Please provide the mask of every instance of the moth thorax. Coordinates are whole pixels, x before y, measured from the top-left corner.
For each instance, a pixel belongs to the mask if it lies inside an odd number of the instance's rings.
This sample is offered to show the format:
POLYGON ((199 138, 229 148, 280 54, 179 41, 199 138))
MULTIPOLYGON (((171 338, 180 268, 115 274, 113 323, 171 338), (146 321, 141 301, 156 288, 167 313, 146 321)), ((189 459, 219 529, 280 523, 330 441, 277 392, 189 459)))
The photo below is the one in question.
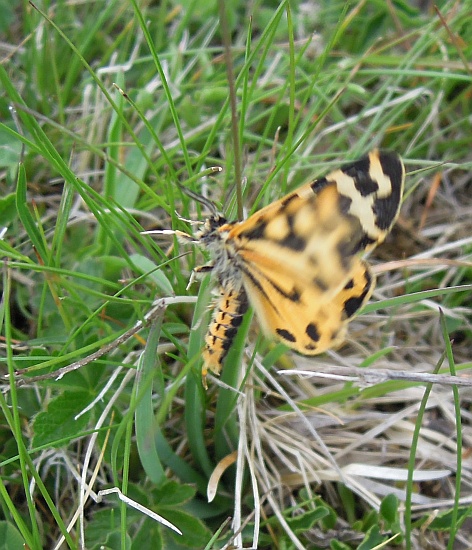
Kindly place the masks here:
POLYGON ((205 245, 211 256, 213 261, 213 272, 222 287, 238 290, 242 287, 242 273, 240 265, 241 260, 237 252, 231 244, 226 241, 227 232, 218 232, 212 235, 213 238, 208 240, 205 245))

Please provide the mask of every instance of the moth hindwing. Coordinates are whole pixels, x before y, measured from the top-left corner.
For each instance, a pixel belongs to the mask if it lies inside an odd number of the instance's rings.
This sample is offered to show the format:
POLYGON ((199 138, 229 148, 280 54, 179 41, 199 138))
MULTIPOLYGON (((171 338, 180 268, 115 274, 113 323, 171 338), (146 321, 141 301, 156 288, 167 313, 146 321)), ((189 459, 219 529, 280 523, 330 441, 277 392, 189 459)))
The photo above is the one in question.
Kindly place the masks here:
POLYGON ((396 221, 402 197, 405 170, 397 153, 375 149, 367 155, 301 187, 260 210, 242 222, 229 223, 214 210, 195 239, 212 255, 212 264, 196 270, 211 270, 217 282, 219 295, 205 341, 202 373, 204 378, 209 370, 218 375, 246 310, 252 305, 263 331, 270 337, 305 355, 319 354, 343 341, 348 321, 371 296, 375 283, 368 264, 358 256, 382 242, 396 221))

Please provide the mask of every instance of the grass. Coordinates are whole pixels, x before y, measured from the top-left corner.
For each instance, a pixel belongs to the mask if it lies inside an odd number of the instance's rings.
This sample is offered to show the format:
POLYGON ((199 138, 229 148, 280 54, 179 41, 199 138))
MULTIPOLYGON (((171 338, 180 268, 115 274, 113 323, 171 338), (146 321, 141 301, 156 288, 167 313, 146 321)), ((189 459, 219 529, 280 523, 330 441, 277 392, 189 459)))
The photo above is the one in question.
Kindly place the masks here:
POLYGON ((250 11, 244 3, 225 2, 234 68, 245 215, 284 195, 282 194, 379 145, 401 153, 408 170, 402 214, 388 241, 370 257, 379 277, 373 300, 351 324, 347 343, 315 359, 296 356, 264 340, 247 316, 219 381, 210 378, 208 392, 201 385, 199 357, 208 321, 211 285, 208 278, 186 289, 192 268, 206 261, 201 252, 166 235, 142 235, 143 229, 192 229, 184 219, 203 220, 206 211, 179 190, 178 184, 211 197, 232 220, 238 212, 228 81, 217 5, 209 2, 154 3, 114 0, 64 4, 1 4, 0 211, 3 298, 0 311, 3 383, 0 399, 0 540, 5 548, 221 548, 225 545, 265 548, 439 548, 470 547, 470 413, 472 234, 470 123, 472 101, 470 0, 443 2, 420 10, 407 2, 256 2, 250 11), (161 517, 183 533, 178 535, 161 517))

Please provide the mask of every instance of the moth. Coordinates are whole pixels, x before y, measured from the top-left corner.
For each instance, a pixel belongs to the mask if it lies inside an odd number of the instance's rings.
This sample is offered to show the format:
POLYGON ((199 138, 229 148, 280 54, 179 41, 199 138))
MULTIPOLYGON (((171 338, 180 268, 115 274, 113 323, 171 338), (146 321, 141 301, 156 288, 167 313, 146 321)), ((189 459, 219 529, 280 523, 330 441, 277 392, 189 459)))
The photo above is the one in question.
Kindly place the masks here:
POLYGON ((367 155, 301 187, 260 210, 242 222, 228 222, 211 201, 190 193, 210 210, 210 215, 195 237, 179 231, 174 232, 182 240, 197 243, 208 250, 212 259, 211 264, 195 268, 195 273, 211 272, 216 280, 219 294, 205 341, 202 372, 204 383, 209 370, 218 375, 246 311, 252 307, 265 334, 304 355, 316 355, 340 344, 345 338, 347 323, 371 296, 375 285, 375 279, 367 262, 359 257, 383 241, 397 219, 403 191, 405 171, 401 158, 394 152, 375 149, 367 155))

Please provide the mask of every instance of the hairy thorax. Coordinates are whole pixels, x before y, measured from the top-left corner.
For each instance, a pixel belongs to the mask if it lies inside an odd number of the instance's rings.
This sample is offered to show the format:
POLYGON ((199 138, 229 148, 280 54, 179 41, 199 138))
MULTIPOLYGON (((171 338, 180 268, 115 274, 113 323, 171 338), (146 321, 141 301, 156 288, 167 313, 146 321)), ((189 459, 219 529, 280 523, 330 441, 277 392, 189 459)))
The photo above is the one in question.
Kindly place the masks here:
POLYGON ((198 237, 199 240, 210 254, 212 261, 212 272, 217 279, 220 285, 235 290, 240 290, 243 284, 241 266, 241 259, 238 253, 237 244, 234 239, 228 239, 231 229, 237 224, 228 223, 222 216, 213 216, 206 221, 198 237))

